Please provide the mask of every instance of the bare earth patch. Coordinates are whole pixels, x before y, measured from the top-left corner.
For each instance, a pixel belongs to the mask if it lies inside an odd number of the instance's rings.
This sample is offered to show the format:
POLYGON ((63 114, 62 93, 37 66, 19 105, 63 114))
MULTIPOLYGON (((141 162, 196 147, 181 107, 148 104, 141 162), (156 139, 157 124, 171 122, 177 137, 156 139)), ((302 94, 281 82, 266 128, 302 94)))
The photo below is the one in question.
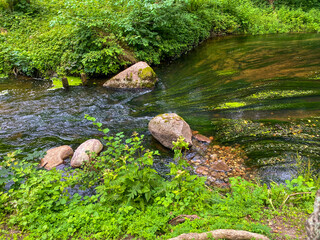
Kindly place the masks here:
POLYGON ((291 212, 283 211, 276 214, 272 214, 273 218, 271 219, 263 219, 261 222, 262 224, 267 225, 272 229, 272 239, 279 240, 306 240, 307 236, 304 224, 309 216, 308 214, 301 212, 291 212))

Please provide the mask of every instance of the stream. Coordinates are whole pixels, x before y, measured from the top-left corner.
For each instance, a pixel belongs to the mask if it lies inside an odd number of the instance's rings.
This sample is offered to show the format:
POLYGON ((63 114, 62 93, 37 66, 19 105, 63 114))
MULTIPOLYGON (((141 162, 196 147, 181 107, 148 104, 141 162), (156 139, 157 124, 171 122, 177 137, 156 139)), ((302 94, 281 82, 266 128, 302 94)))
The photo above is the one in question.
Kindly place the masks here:
POLYGON ((47 149, 66 144, 76 148, 79 144, 88 139, 102 136, 91 123, 84 119, 85 114, 91 115, 114 133, 122 131, 128 136, 134 131, 144 134, 147 147, 160 150, 165 159, 171 158, 170 152, 162 148, 151 137, 147 127, 149 121, 159 113, 175 112, 185 119, 193 129, 205 135, 214 137, 215 144, 230 145, 240 144, 249 158, 245 164, 257 167, 261 178, 265 181, 282 181, 291 177, 297 173, 297 163, 299 168, 309 162, 314 170, 319 169, 320 155, 320 34, 284 34, 282 35, 240 36, 217 37, 207 41, 200 46, 176 60, 154 68, 160 80, 154 90, 135 91, 115 91, 101 87, 106 79, 98 80, 92 79, 93 85, 86 87, 72 87, 67 91, 62 89, 48 90, 51 86, 51 81, 23 79, 0 79, 0 157, 17 149, 21 149, 24 154, 47 149))

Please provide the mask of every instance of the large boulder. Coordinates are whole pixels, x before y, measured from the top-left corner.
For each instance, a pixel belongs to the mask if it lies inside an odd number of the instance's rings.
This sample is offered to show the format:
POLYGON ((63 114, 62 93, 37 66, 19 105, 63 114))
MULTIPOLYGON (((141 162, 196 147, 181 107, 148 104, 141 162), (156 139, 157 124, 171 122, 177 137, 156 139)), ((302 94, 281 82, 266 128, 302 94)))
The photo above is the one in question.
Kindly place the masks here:
POLYGON ((320 240, 320 190, 318 190, 316 194, 314 205, 314 211, 311 215, 307 220, 305 226, 306 226, 306 230, 308 237, 309 240, 320 240))
POLYGON ((99 140, 95 139, 90 139, 81 144, 76 150, 71 160, 71 166, 74 167, 80 167, 84 162, 89 161, 92 153, 97 154, 98 154, 102 151, 103 147, 102 143, 99 140))
POLYGON ((155 73, 151 67, 145 62, 138 62, 125 70, 121 72, 103 84, 104 87, 120 89, 136 89, 153 88, 157 80, 156 74, 155 73))
POLYGON ((162 114, 155 117, 149 122, 148 128, 152 135, 164 146, 171 149, 173 148, 172 142, 177 140, 180 136, 184 137, 186 141, 191 147, 192 143, 191 136, 192 138, 192 132, 189 126, 181 117, 174 113, 165 113, 167 114, 162 114))
POLYGON ((73 151, 71 147, 66 145, 62 146, 54 148, 48 150, 44 158, 41 159, 41 161, 40 166, 43 167, 48 170, 52 170, 51 169, 60 165, 63 164, 65 159, 70 157, 73 155, 73 151))

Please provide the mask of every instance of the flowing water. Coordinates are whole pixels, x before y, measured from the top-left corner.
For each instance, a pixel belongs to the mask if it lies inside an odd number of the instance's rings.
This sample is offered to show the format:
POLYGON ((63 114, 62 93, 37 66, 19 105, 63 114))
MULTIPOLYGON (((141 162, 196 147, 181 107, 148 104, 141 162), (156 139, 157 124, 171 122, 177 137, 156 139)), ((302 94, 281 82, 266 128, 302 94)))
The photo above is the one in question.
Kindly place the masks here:
POLYGON ((248 165, 258 166, 262 177, 266 180, 284 180, 296 172, 295 162, 311 162, 316 170, 320 164, 320 34, 289 34, 284 35, 252 36, 237 36, 216 38, 206 42, 196 49, 175 61, 155 68, 160 80, 154 91, 125 92, 108 90, 102 87, 103 80, 89 87, 73 87, 66 91, 62 89, 48 90, 52 83, 45 81, 22 79, 0 79, 0 155, 20 148, 26 153, 36 150, 41 150, 65 144, 75 147, 88 138, 102 136, 91 124, 83 118, 85 113, 95 117, 113 132, 123 131, 128 136, 134 131, 145 134, 147 144, 152 148, 160 147, 152 140, 147 128, 148 121, 157 114, 168 112, 175 112, 181 116, 190 124, 191 128, 205 135, 213 136, 216 143, 227 145, 241 144, 249 157, 248 165))

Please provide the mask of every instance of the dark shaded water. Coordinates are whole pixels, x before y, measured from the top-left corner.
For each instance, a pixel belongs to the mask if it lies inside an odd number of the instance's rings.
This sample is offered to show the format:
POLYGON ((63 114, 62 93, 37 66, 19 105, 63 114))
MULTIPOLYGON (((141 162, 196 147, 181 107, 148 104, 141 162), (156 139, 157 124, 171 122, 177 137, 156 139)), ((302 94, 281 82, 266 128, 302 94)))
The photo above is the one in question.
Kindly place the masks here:
MULTIPOLYGON (((193 128, 203 134, 214 136, 217 143, 230 145, 238 143, 243 146, 249 157, 248 165, 259 165, 261 174, 267 178, 288 178, 295 168, 290 165, 295 164, 298 154, 305 161, 310 160, 318 167, 320 156, 320 114, 320 34, 294 34, 288 35, 254 36, 243 36, 216 38, 207 42, 188 54, 169 64, 165 64, 155 69, 161 80, 154 91, 135 92, 117 92, 102 88, 102 81, 91 87, 73 87, 69 91, 59 90, 48 91, 50 82, 32 80, 0 79, 0 155, 18 148, 26 152, 31 152, 65 144, 75 147, 86 139, 100 135, 84 117, 84 113, 95 117, 113 132, 123 131, 128 135, 134 131, 146 134, 148 143, 151 138, 147 130, 147 125, 150 119, 159 113, 175 112, 182 116, 193 128)), ((153 143, 150 147, 157 147, 153 143)))

